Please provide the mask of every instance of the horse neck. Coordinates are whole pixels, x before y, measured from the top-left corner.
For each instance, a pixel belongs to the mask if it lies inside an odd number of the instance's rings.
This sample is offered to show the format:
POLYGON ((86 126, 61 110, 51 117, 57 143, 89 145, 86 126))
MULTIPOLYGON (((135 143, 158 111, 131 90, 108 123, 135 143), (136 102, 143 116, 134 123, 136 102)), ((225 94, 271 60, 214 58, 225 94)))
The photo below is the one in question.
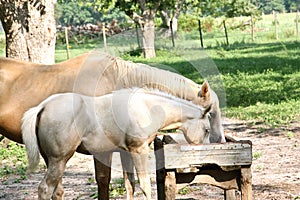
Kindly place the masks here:
POLYGON ((153 93, 149 92, 146 96, 145 101, 146 101, 149 108, 149 110, 155 109, 155 114, 160 113, 161 117, 164 121, 160 124, 164 125, 160 128, 162 129, 166 127, 170 126, 179 122, 183 123, 189 119, 195 118, 199 118, 202 116, 202 112, 200 107, 192 103, 180 98, 163 93, 159 92, 157 93, 153 93))

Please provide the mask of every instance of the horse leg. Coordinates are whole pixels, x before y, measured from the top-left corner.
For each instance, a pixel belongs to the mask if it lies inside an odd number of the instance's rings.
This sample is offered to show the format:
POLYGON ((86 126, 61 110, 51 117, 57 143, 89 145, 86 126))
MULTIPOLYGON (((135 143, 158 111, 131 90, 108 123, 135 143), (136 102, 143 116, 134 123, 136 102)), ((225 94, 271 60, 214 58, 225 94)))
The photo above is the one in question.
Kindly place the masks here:
MULTIPOLYGON (((52 198, 54 200, 62 200, 64 197, 64 190, 62 184, 62 178, 60 178, 60 179, 57 186, 54 191, 52 198)), ((49 165, 47 156, 46 155, 42 149, 40 149, 40 152, 47 166, 47 169, 49 165)))
POLYGON ((61 177, 58 183, 57 187, 56 187, 52 197, 52 200, 63 200, 64 196, 64 190, 62 184, 62 179, 61 177))
POLYGON ((49 159, 49 164, 48 169, 44 178, 40 184, 38 190, 39 200, 50 200, 52 196, 54 191, 57 187, 59 183, 62 178, 64 170, 65 170, 66 162, 64 159, 56 160, 49 159))
POLYGON ((146 141, 142 146, 137 149, 138 150, 131 151, 133 160, 134 162, 138 177, 140 185, 141 188, 145 196, 144 199, 150 200, 151 198, 151 184, 149 175, 147 171, 148 154, 149 150, 148 144, 146 141))
POLYGON ((134 189, 135 185, 134 172, 134 167, 132 157, 128 152, 121 150, 120 153, 121 161, 123 169, 123 173, 124 181, 127 195, 127 200, 133 200, 134 189))
POLYGON ((104 152, 96 155, 96 157, 94 154, 94 156, 95 176, 98 187, 98 200, 109 200, 109 185, 111 177, 111 168, 110 168, 112 160, 112 152, 104 152))

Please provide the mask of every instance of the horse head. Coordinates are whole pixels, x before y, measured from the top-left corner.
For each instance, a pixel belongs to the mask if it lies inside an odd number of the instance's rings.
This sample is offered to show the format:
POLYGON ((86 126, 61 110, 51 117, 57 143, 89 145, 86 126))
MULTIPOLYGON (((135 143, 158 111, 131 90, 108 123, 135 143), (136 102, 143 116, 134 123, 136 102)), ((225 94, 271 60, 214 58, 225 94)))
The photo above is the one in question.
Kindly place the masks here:
POLYGON ((203 106, 206 110, 209 106, 210 108, 208 118, 209 120, 211 132, 210 137, 210 143, 224 143, 226 142, 222 125, 221 111, 220 110, 218 97, 216 93, 211 89, 207 81, 206 81, 200 86, 198 94, 198 104, 203 106))
POLYGON ((182 123, 181 127, 180 128, 183 132, 186 139, 188 143, 193 144, 209 144, 210 142, 210 133, 211 131, 209 119, 209 111, 211 110, 211 106, 208 107, 201 111, 201 115, 198 117, 193 118, 189 119, 182 123))

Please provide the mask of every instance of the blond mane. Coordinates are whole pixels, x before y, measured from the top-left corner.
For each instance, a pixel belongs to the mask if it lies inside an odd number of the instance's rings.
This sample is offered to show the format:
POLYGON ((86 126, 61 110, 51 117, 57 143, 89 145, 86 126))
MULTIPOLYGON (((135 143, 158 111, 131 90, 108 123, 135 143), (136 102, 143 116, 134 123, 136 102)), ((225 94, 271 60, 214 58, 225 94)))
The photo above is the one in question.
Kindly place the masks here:
MULTIPOLYGON (((112 94, 118 93, 122 93, 123 92, 127 94, 130 93, 134 94, 135 93, 141 93, 149 95, 156 96, 180 103, 193 108, 194 109, 203 109, 203 107, 199 105, 195 104, 191 101, 173 95, 164 91, 154 88, 148 88, 150 87, 144 88, 133 87, 131 88, 127 88, 118 90, 113 92, 112 94)), ((100 98, 104 97, 102 96, 98 97, 100 98)), ((111 95, 110 93, 109 95, 111 95)))
POLYGON ((112 64, 113 70, 118 78, 116 87, 117 89, 127 87, 142 87, 146 88, 155 89, 162 91, 183 99, 191 101, 194 101, 197 95, 201 88, 202 87, 191 80, 184 77, 184 76, 168 71, 160 69, 143 64, 130 62, 131 61, 125 61, 120 58, 115 58, 115 65, 112 64))

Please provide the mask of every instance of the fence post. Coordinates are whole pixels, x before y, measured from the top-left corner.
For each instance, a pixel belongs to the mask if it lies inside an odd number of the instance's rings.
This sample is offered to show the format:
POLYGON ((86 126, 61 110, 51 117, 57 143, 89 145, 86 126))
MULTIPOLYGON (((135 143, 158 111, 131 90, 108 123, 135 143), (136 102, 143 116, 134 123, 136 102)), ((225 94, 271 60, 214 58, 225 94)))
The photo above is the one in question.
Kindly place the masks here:
POLYGON ((276 36, 276 40, 278 40, 278 33, 277 20, 277 15, 276 11, 273 11, 274 18, 275 32, 276 36))
POLYGON ((137 40, 138 48, 141 49, 140 41, 139 36, 138 28, 138 24, 136 23, 135 29, 136 27, 136 32, 137 40))
POLYGON ((224 19, 223 24, 225 32, 226 42, 227 46, 229 46, 228 36, 227 31, 225 20, 224 19))
POLYGON ((64 28, 65 32, 65 35, 66 45, 67 59, 71 58, 70 57, 69 46, 68 36, 68 32, 67 27, 64 28))
POLYGON ((298 24, 299 26, 299 12, 297 9, 296 18, 296 35, 298 38, 299 34, 299 29, 298 24))
POLYGON ((201 25, 201 21, 202 20, 198 19, 198 25, 200 37, 201 47, 204 48, 203 41, 202 29, 201 25))
POLYGON ((106 38, 106 33, 105 28, 106 30, 105 26, 105 22, 104 24, 103 22, 102 27, 103 41, 105 49, 106 51, 107 47, 106 38))
POLYGON ((170 26, 171 34, 172 42, 172 46, 175 47, 174 36, 173 30, 173 26, 171 25, 173 25, 173 21, 171 19, 170 22, 170 26))
POLYGON ((252 42, 254 42, 254 20, 252 14, 251 16, 251 30, 252 42))

